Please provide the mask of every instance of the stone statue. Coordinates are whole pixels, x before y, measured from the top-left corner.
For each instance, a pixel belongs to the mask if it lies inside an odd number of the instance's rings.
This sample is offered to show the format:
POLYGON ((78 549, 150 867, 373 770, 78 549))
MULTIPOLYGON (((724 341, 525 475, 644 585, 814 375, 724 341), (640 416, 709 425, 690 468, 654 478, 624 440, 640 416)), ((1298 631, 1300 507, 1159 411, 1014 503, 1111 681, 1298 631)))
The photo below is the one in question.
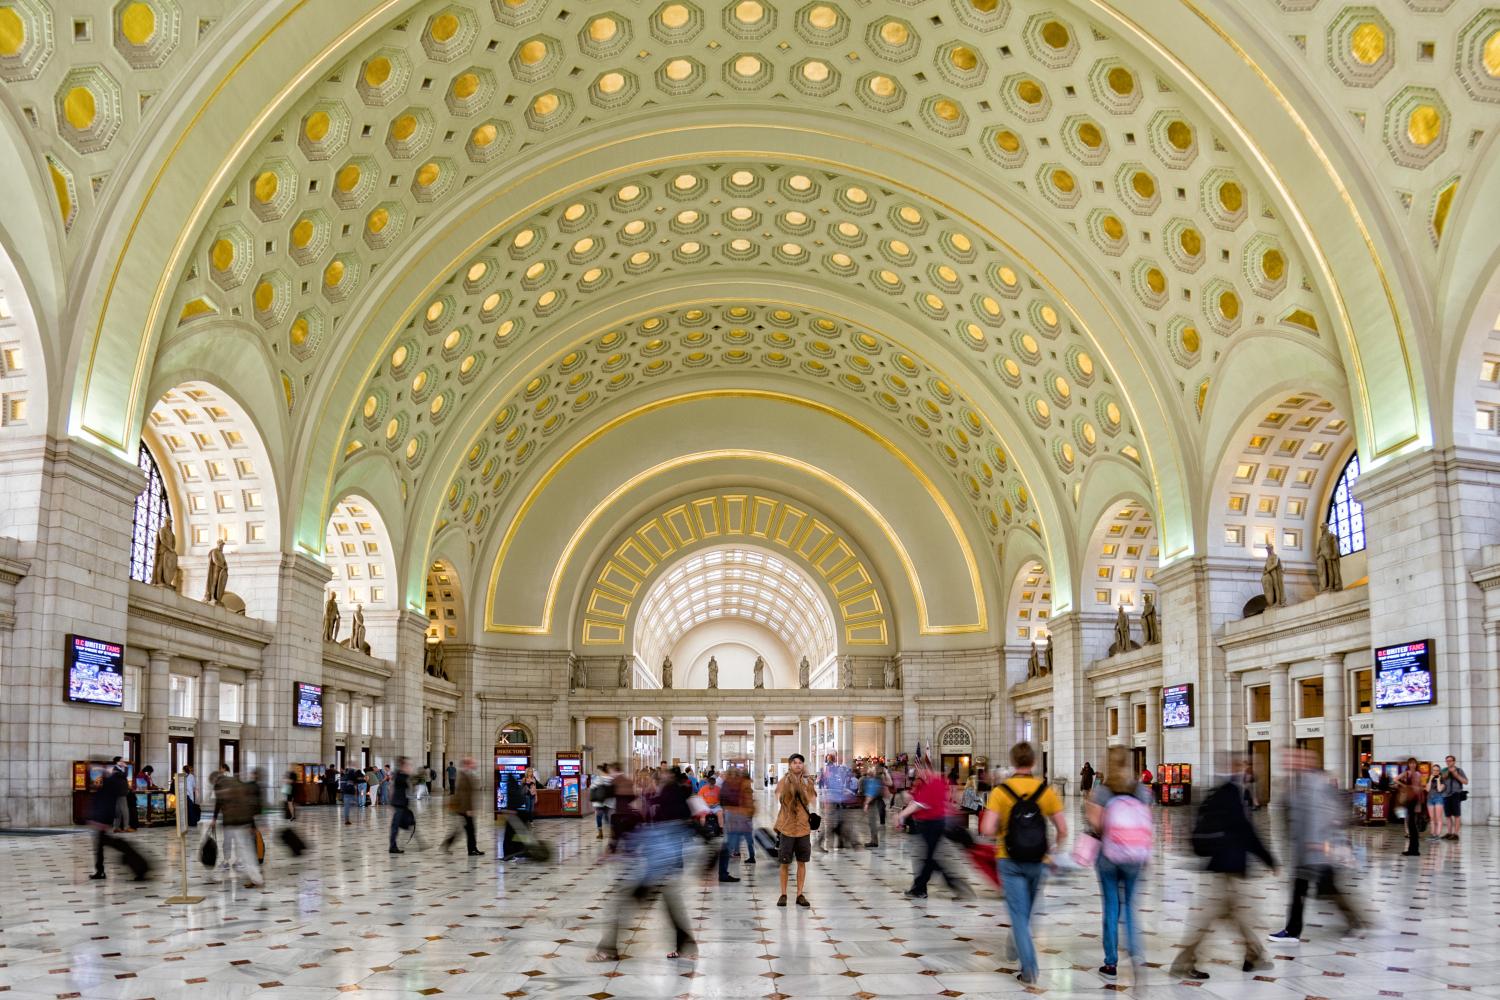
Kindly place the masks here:
POLYGON ((711 656, 707 666, 708 674, 708 689, 718 689, 719 667, 716 657, 711 656))
POLYGON ((851 658, 846 656, 840 660, 839 669, 839 686, 844 689, 852 689, 853 685, 853 671, 851 658))
POLYGON ((884 667, 884 685, 887 690, 892 690, 897 689, 898 685, 897 671, 895 658, 891 657, 886 660, 884 667))
POLYGON ((326 642, 337 642, 337 634, 341 621, 341 614, 339 609, 335 591, 330 591, 324 608, 323 625, 323 637, 326 642))
POLYGON ((178 566, 178 557, 176 549, 176 540, 171 518, 167 515, 158 531, 155 542, 152 584, 175 589, 178 566))
POLYGON ((1269 538, 1265 541, 1267 554, 1262 573, 1262 587, 1267 607, 1278 607, 1285 605, 1284 573, 1281 561, 1269 538))
POLYGON ((222 603, 227 587, 228 574, 227 561, 224 551, 224 540, 220 539, 210 553, 204 601, 211 604, 218 604, 222 603))
POLYGON ((368 654, 370 648, 366 640, 366 632, 362 604, 358 604, 351 620, 351 633, 347 643, 350 649, 368 654))
POLYGON ((588 685, 587 670, 582 660, 575 658, 572 665, 571 687, 575 690, 587 689, 588 685))
POLYGON ((619 661, 617 669, 617 686, 622 689, 627 689, 631 687, 632 675, 631 663, 628 657, 622 656, 619 661))
POLYGON ((1050 676, 1053 672, 1054 667, 1053 644, 1052 637, 1049 632, 1044 645, 1042 662, 1045 674, 1050 676))
POLYGON ((757 656, 753 668, 753 680, 754 688, 759 690, 764 688, 764 676, 765 662, 762 656, 757 656))
POLYGON ((1043 671, 1043 667, 1040 661, 1040 651, 1038 645, 1033 642, 1030 647, 1030 651, 1027 663, 1027 680, 1041 676, 1043 671))
POLYGON ((1114 629, 1114 642, 1109 649, 1110 656, 1130 651, 1134 646, 1130 637, 1130 624, 1123 602, 1118 608, 1114 629))
POLYGON ((669 655, 664 658, 661 670, 661 684, 663 689, 671 689, 673 685, 673 679, 672 675, 673 671, 671 659, 669 655))
POLYGON ((444 643, 440 641, 426 643, 424 654, 426 673, 432 676, 447 680, 447 675, 444 667, 445 653, 444 643))
POLYGON ((810 664, 805 654, 801 659, 799 665, 799 689, 807 689, 810 687, 810 664))
POLYGON ((1141 625, 1143 636, 1142 645, 1148 645, 1159 644, 1161 640, 1157 609, 1153 595, 1147 591, 1144 595, 1144 607, 1141 614, 1141 625))
POLYGON ((1340 562, 1341 558, 1339 541, 1336 535, 1329 531, 1327 525, 1324 523, 1319 525, 1317 541, 1317 568, 1320 593, 1338 592, 1343 589, 1340 562))

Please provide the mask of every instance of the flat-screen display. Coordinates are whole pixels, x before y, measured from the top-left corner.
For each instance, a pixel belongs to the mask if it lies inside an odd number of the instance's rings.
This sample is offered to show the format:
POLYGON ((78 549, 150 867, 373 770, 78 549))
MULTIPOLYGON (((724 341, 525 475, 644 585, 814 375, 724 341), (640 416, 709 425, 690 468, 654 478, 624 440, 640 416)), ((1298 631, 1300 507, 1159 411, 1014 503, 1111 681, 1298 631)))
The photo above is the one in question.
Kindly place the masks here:
POLYGON ((513 782, 519 794, 519 782, 530 765, 530 757, 526 755, 511 755, 497 754, 495 759, 496 781, 496 811, 519 807, 520 803, 510 803, 510 794, 513 782))
POLYGON ((1376 709, 1429 705, 1436 703, 1436 684, 1432 666, 1432 640, 1422 640, 1405 644, 1379 648, 1374 651, 1375 688, 1374 700, 1376 709))
POLYGON ((1162 691, 1162 729, 1189 728, 1193 726, 1193 684, 1183 684, 1164 687, 1162 691))
POLYGON ((119 707, 123 705, 124 680, 123 667, 124 647, 120 644, 69 634, 65 638, 65 673, 67 680, 67 698, 71 701, 104 706, 119 707))
POLYGON ((295 726, 320 729, 323 725, 323 690, 321 686, 299 682, 295 682, 295 726))

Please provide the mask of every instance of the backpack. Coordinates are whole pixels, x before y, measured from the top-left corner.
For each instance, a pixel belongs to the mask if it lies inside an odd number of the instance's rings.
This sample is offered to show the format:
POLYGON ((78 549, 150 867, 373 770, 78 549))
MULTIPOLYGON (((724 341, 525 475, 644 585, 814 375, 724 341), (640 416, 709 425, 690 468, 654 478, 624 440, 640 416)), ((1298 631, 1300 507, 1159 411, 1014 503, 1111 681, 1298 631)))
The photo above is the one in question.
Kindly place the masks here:
POLYGON ((589 794, 591 803, 595 805, 602 805, 607 801, 611 793, 611 788, 609 783, 601 781, 596 781, 590 788, 589 794))
POLYGON ((1134 795, 1117 795, 1110 798, 1104 807, 1101 851, 1106 859, 1118 865, 1142 865, 1150 860, 1154 837, 1152 817, 1149 807, 1134 795))
POLYGON ((1212 857, 1222 842, 1225 834, 1222 810, 1215 807, 1212 794, 1198 809, 1191 835, 1191 844, 1194 854, 1199 857, 1212 857))
POLYGON ((1048 846, 1046 823, 1039 801, 1048 788, 1045 778, 1034 791, 1025 797, 1018 795, 1006 782, 1000 786, 1014 802, 1007 821, 1003 841, 1008 859, 1019 862, 1040 862, 1045 858, 1048 846))

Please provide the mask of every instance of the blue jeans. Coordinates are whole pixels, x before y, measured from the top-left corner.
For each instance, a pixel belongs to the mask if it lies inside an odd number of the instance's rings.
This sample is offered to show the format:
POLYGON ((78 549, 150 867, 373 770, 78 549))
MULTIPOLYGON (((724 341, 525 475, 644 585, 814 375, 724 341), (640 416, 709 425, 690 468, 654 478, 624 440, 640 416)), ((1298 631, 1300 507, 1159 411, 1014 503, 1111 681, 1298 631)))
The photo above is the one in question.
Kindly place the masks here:
POLYGON ((1013 937, 1023 977, 1034 982, 1038 974, 1038 962, 1030 927, 1032 911, 1042 889, 1044 867, 1042 862, 1019 862, 1003 857, 997 863, 1004 891, 1006 905, 1012 928, 1013 937))
POLYGON ((343 803, 343 818, 346 822, 350 821, 354 812, 358 805, 357 793, 353 792, 342 793, 343 803))
POLYGON ((1102 937, 1104 949, 1104 965, 1112 966, 1118 965, 1118 925, 1123 907, 1127 949, 1131 958, 1138 963, 1144 960, 1133 900, 1136 885, 1141 872, 1141 865, 1121 865, 1110 861, 1101 854, 1095 864, 1102 891, 1103 905, 1102 937))
POLYGON ((751 862, 755 861, 754 841, 749 831, 731 828, 725 835, 718 858, 719 875, 729 875, 729 861, 737 845, 742 844, 747 848, 747 860, 751 862))

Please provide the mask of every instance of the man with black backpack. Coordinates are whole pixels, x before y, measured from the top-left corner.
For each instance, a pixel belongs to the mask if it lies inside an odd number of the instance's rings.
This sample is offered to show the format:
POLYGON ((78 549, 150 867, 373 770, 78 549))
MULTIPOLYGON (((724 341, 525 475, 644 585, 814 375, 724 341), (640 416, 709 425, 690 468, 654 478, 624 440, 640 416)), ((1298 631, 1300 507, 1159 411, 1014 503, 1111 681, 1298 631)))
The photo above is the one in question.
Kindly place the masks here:
POLYGON ((1024 984, 1034 984, 1038 977, 1038 961, 1030 929, 1031 916, 1042 887, 1045 860, 1049 852, 1047 825, 1049 820, 1056 830, 1055 847, 1060 847, 1068 835, 1061 798, 1045 779, 1034 776, 1035 752, 1030 742, 1022 741, 1009 751, 1014 774, 991 789, 980 825, 982 835, 997 837, 996 856, 1020 967, 1016 978, 1024 984))

